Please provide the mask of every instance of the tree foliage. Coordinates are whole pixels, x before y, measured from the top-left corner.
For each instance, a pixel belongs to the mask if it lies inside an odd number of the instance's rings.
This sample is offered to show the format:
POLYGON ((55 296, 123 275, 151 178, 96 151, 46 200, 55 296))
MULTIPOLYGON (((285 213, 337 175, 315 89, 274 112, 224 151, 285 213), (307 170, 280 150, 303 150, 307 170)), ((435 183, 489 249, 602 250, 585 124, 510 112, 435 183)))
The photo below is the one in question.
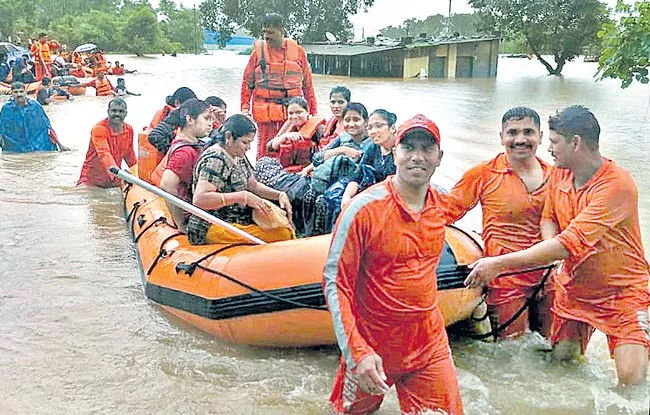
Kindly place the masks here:
POLYGON ((598 0, 469 0, 469 4, 480 13, 480 29, 494 31, 506 37, 513 38, 522 35, 529 49, 545 67, 550 74, 560 75, 565 64, 584 52, 583 49, 593 43, 602 26, 609 21, 609 13, 607 7, 598 0), (545 54, 551 54, 555 62, 555 68, 541 56, 545 54))
POLYGON ((626 88, 635 80, 644 84, 649 83, 648 68, 650 64, 650 2, 645 1, 636 3, 632 6, 619 1, 615 11, 625 14, 618 23, 613 22, 605 24, 598 34, 602 41, 602 53, 600 58, 598 74, 600 79, 611 78, 622 80, 621 88, 626 88))
POLYGON ((147 0, 0 0, 0 40, 10 37, 14 43, 27 44, 28 39, 35 39, 39 32, 45 32, 71 49, 82 43, 94 43, 106 51, 134 52, 140 54, 145 53, 158 52, 162 49, 171 52, 195 52, 202 44, 202 31, 199 25, 198 13, 194 10, 178 6, 172 0, 161 0, 159 8, 155 10, 147 0), (159 15, 167 16, 159 20, 159 15))
POLYGON ((405 20, 402 24, 396 27, 389 26, 380 30, 379 33, 384 36, 396 39, 407 36, 417 36, 425 32, 428 37, 439 37, 449 33, 457 33, 462 36, 471 36, 479 33, 477 27, 478 19, 478 15, 474 14, 453 14, 449 22, 447 17, 440 14, 436 14, 428 17, 423 20, 413 18, 405 20))
POLYGON ((350 35, 352 26, 348 17, 355 14, 362 9, 372 5, 375 0, 206 0, 200 5, 201 21, 204 28, 220 33, 219 42, 223 45, 232 35, 237 27, 242 27, 249 31, 253 36, 258 37, 261 33, 261 22, 264 15, 269 12, 277 12, 285 18, 285 30, 289 36, 299 41, 325 41, 325 32, 331 32, 339 38, 344 39, 350 35))

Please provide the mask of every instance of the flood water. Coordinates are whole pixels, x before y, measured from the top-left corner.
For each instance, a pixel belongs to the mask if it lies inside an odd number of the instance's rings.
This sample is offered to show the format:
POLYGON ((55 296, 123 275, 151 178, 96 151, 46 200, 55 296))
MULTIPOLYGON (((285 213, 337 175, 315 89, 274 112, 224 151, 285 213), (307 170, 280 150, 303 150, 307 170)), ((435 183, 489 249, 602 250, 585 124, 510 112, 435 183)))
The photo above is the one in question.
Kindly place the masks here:
MULTIPOLYGON (((144 297, 138 267, 122 214, 120 190, 78 189, 74 186, 87 149, 90 128, 106 115, 107 98, 81 97, 72 102, 49 106, 47 111, 62 143, 74 148, 73 152, 52 154, 0 155, 0 414, 328 414, 327 400, 339 359, 336 348, 297 350, 258 349, 224 344, 166 314, 144 297)), ((314 76, 321 114, 329 116, 328 90, 339 83, 351 87, 354 101, 363 102, 369 109, 384 108, 397 113, 400 121, 420 111, 439 124, 445 156, 434 180, 448 188, 466 169, 500 151, 498 134, 502 113, 511 106, 526 105, 536 108, 544 120, 559 107, 578 103, 590 106, 601 123, 601 152, 630 170, 637 182, 645 247, 650 247, 650 170, 646 164, 650 151, 649 87, 636 85, 621 91, 617 81, 593 82, 596 64, 578 62, 567 65, 563 78, 547 76, 542 66, 533 60, 501 58, 498 79, 416 80, 355 79, 314 76)), ((575 365, 549 363, 541 349, 546 344, 535 335, 494 344, 454 338, 452 346, 467 414, 541 414, 545 415, 648 414, 648 393, 644 389, 622 397, 615 389, 615 372, 603 334, 596 334, 589 346, 586 362, 575 365)), ((125 76, 128 88, 144 96, 128 98, 128 122, 139 131, 163 104, 164 97, 180 86, 190 86, 199 96, 218 95, 226 100, 230 114, 238 111, 241 76, 248 57, 222 51, 210 56, 191 56, 144 58, 116 57, 138 73, 125 76)), ((379 414, 399 413, 395 392, 390 392, 379 414)), ((474 213, 463 221, 469 228, 480 229, 480 216, 474 213)), ((540 155, 548 160, 547 125, 540 155)))

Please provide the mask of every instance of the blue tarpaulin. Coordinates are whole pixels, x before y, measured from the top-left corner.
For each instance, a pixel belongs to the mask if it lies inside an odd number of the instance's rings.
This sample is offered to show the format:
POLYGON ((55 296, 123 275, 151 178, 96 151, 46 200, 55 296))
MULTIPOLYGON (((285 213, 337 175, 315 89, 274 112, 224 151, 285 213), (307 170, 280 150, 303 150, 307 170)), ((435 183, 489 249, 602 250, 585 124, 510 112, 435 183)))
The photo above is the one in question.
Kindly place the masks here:
POLYGON ((0 132, 2 148, 3 152, 23 152, 46 151, 56 151, 57 147, 50 138, 49 132, 51 128, 51 124, 41 105, 35 101, 28 99, 26 106, 18 106, 12 98, 4 105, 0 111, 0 132))

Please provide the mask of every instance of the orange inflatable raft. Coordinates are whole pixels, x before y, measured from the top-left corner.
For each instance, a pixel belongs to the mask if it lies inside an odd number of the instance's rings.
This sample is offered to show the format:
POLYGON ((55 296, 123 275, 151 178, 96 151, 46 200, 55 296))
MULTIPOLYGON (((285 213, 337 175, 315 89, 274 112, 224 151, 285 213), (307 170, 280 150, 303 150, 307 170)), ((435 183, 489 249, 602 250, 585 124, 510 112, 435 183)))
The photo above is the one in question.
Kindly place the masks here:
MULTIPOLYGON (((189 244, 186 235, 180 234, 171 224, 171 216, 163 199, 137 186, 125 185, 123 189, 125 204, 125 215, 141 266, 143 286, 147 297, 184 321, 228 343, 275 347, 299 347, 336 344, 330 314, 326 309, 322 288, 322 274, 331 239, 329 235, 258 245, 248 243, 195 246, 189 244)), ((461 285, 465 275, 462 265, 471 263, 481 255, 480 242, 469 234, 455 227, 448 227, 443 255, 437 270, 439 302, 447 325, 469 318, 482 300, 482 292, 477 289, 466 289, 461 285)))

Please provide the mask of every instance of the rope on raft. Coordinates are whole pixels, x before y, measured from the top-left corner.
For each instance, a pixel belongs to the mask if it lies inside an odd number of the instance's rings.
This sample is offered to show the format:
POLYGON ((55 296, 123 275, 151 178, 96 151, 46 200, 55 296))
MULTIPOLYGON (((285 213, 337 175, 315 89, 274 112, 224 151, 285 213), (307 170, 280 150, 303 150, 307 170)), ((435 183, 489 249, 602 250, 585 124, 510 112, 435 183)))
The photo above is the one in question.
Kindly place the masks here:
MULTIPOLYGON (((509 319, 504 323, 492 329, 490 332, 478 335, 465 333, 464 336, 472 339, 481 340, 492 337, 496 340, 499 334, 516 321, 532 303, 544 286, 548 278, 555 267, 555 265, 551 265, 543 266, 522 270, 500 274, 498 277, 503 277, 527 273, 542 270, 546 270, 546 272, 530 297, 526 301, 522 307, 509 319)), ((480 318, 473 320, 476 321, 480 321, 484 320, 488 317, 488 313, 486 311, 486 315, 480 318)))

